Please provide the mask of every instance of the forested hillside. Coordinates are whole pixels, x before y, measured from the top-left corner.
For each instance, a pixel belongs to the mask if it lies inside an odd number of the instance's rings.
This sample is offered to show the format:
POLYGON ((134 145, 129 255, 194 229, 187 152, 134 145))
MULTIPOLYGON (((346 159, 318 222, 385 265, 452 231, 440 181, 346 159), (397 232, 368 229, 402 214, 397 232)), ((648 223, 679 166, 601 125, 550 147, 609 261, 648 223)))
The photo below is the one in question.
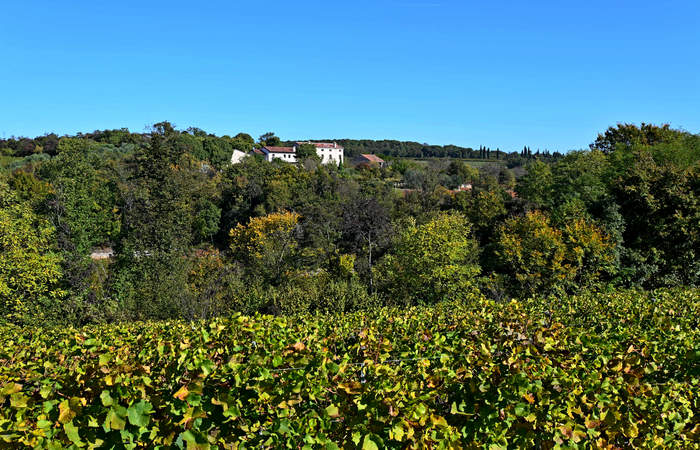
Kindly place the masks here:
MULTIPOLYGON (((408 141, 382 140, 322 139, 314 141, 335 142, 344 147, 346 157, 352 158, 362 153, 378 154, 386 158, 399 157, 424 158, 456 158, 506 162, 512 168, 534 158, 551 161, 561 158, 562 153, 537 150, 533 151, 526 145, 520 152, 508 152, 483 146, 477 149, 448 145, 442 146, 408 141)), ((256 142, 248 133, 239 133, 233 137, 209 134, 199 128, 189 128, 178 135, 177 144, 193 156, 209 162, 216 167, 221 168, 228 162, 233 150, 250 151, 256 142)), ((33 138, 23 137, 14 137, 7 139, 0 139, 0 168, 17 168, 32 162, 46 160, 59 152, 59 141, 69 136, 60 137, 53 133, 33 138)), ((133 133, 126 129, 100 130, 89 133, 81 133, 70 137, 89 140, 95 149, 128 151, 147 142, 149 138, 149 133, 133 133)), ((273 133, 267 133, 259 137, 258 144, 277 146, 283 145, 290 146, 298 141, 283 141, 273 133)))
POLYGON ((233 166, 228 161, 232 151, 280 141, 270 132, 255 142, 251 136, 215 137, 197 129, 178 131, 165 121, 143 135, 116 130, 70 136, 2 141, 0 147, 10 162, 0 176, 0 307, 3 321, 15 323, 80 324, 142 319, 203 318, 234 313, 344 312, 388 305, 424 305, 480 293, 497 300, 538 295, 569 294, 588 289, 696 285, 700 276, 700 136, 667 127, 620 125, 603 132, 588 150, 572 152, 553 160, 523 151, 524 175, 518 178, 505 164, 481 164, 478 169, 458 159, 440 158, 417 162, 397 157, 386 168, 324 166, 313 157, 296 164, 266 162, 254 155, 233 166), (114 257, 96 260, 89 256, 97 249, 111 249, 114 257))
POLYGON ((588 149, 555 156, 524 150, 504 162, 484 148, 477 165, 468 154, 418 160, 408 144, 345 141, 351 152, 382 151, 389 165, 322 165, 312 150, 299 163, 268 162, 253 153, 231 166, 231 151, 281 143, 276 135, 217 137, 196 129, 182 131, 163 121, 142 135, 123 130, 2 141, 0 183, 0 447, 71 448, 419 448, 694 447, 700 438, 698 318, 700 314, 700 136, 662 126, 617 125, 600 134, 588 149))

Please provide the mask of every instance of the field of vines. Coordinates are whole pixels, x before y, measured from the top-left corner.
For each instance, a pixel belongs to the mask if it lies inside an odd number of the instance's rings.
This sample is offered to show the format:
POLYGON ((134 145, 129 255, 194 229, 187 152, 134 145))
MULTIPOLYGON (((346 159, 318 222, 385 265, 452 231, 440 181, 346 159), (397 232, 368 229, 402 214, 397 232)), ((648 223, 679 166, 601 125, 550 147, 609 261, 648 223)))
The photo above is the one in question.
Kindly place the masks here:
POLYGON ((364 448, 631 448, 700 448, 700 290, 673 290, 642 293, 633 291, 498 303, 479 298, 467 303, 408 309, 388 309, 338 316, 240 316, 195 323, 173 321, 58 329, 0 326, 0 448, 364 448))

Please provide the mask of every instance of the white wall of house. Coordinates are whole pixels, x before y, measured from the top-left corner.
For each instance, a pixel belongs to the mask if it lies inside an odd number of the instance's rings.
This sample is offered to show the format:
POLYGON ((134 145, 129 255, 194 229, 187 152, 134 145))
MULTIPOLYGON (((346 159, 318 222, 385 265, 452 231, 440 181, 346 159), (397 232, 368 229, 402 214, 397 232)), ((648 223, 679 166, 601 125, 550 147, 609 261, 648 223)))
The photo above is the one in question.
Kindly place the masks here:
POLYGON ((339 164, 343 162, 344 155, 344 151, 343 147, 336 146, 331 148, 317 147, 316 151, 321 160, 322 164, 328 164, 332 163, 335 164, 339 164))
MULTIPOLYGON (((323 164, 339 164, 344 162, 344 148, 336 143, 320 143, 302 142, 312 144, 316 147, 316 151, 323 164)), ((260 149, 263 153, 266 161, 270 162, 274 159, 280 159, 286 162, 297 163, 296 150, 298 145, 303 143, 298 143, 293 147, 295 152, 282 152, 272 151, 264 146, 260 149)), ((247 154, 238 150, 234 150, 231 160, 231 164, 239 163, 247 154)))
POLYGON ((320 157, 323 164, 338 164, 343 162, 344 158, 344 148, 336 143, 317 143, 306 141, 308 142, 298 142, 297 145, 306 144, 311 144, 315 146, 317 154, 320 157))
POLYGON ((265 159, 270 162, 274 159, 280 159, 286 162, 294 163, 297 161, 295 153, 281 152, 270 152, 266 150, 268 149, 263 148, 263 152, 265 153, 265 159))
POLYGON ((234 149, 231 159, 231 164, 236 164, 241 162, 242 160, 246 155, 246 153, 242 151, 236 149, 235 151, 234 149))

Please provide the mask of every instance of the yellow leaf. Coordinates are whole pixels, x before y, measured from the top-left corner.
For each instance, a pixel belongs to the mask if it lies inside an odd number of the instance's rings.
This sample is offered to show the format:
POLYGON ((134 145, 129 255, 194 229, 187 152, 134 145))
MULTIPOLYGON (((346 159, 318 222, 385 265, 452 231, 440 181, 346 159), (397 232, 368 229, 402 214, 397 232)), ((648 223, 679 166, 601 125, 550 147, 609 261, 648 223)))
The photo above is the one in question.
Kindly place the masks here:
POLYGON ((71 421, 77 414, 71 409, 70 404, 68 400, 63 400, 59 405, 59 415, 58 420, 61 424, 65 424, 71 421))
POLYGON ((187 397, 189 393, 187 386, 182 386, 174 395, 174 397, 179 399, 180 400, 184 401, 187 397))

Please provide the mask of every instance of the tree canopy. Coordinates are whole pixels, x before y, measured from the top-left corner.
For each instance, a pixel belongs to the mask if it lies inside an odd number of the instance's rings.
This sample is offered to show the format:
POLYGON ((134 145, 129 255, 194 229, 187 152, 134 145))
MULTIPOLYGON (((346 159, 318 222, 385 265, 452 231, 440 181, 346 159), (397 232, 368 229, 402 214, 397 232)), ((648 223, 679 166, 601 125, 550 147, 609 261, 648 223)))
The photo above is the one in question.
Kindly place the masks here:
POLYGON ((464 149, 394 141, 334 140, 346 148, 346 158, 358 151, 385 155, 386 167, 356 167, 318 164, 314 145, 300 145, 298 164, 252 157, 231 165, 233 149, 248 151, 257 145, 285 145, 272 131, 256 141, 247 133, 219 137, 195 127, 180 130, 169 122, 159 122, 142 134, 119 129, 64 136, 7 139, 0 142, 3 155, 13 161, 0 173, 2 234, 0 249, 0 292, 4 320, 21 323, 34 321, 80 324, 120 320, 212 317, 237 312, 349 311, 384 304, 415 305, 453 299, 468 301, 477 291, 500 301, 509 297, 570 294, 583 290, 631 287, 695 286, 700 282, 700 136, 665 126, 620 124, 603 132, 589 149, 556 155, 526 147, 512 154, 482 146, 472 154, 464 149))

